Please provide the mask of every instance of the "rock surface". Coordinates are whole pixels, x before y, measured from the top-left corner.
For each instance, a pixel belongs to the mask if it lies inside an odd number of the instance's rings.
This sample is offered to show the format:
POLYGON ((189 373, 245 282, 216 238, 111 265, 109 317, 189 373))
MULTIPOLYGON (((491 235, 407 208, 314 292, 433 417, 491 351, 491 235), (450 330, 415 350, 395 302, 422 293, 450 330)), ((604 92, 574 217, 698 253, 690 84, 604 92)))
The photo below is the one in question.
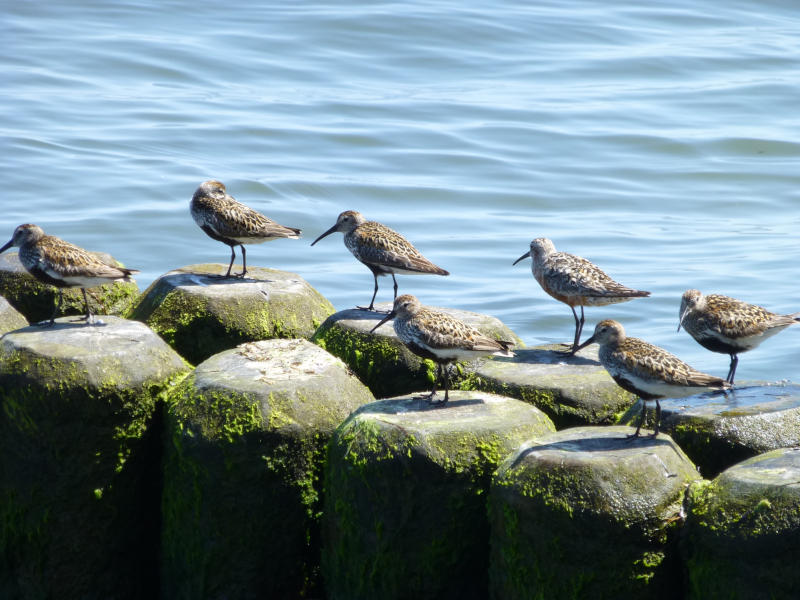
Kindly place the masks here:
POLYGON ((0 296, 0 335, 24 327, 28 326, 28 322, 26 318, 12 306, 10 304, 4 297, 0 296))
POLYGON ((190 367, 144 324, 106 315, 102 326, 75 322, 73 317, 60 318, 52 328, 32 326, 5 334, 0 340, 0 572, 0 598, 148 598, 157 593, 157 548, 159 515, 160 399, 190 367))
MULTIPOLYGON (((323 323, 311 340, 345 361, 378 398, 382 398, 431 389, 436 373, 435 363, 418 357, 409 350, 396 335, 391 320, 374 333, 369 332, 391 310, 391 303, 378 303, 375 312, 357 309, 349 309, 337 312, 323 323)), ((484 334, 497 339, 512 341, 519 347, 523 345, 519 337, 495 317, 461 310, 435 307, 436 309, 451 315, 475 327, 484 334)), ((461 364, 458 372, 453 368, 452 382, 455 387, 463 375, 488 359, 483 359, 461 364)))
POLYGON ((612 426, 608 427, 576 427, 528 442, 499 467, 490 492, 489 512, 491 534, 490 597, 505 600, 536 598, 671 598, 682 597, 675 541, 686 485, 700 478, 691 462, 667 435, 654 439, 627 439, 632 428, 612 426))
POLYGON ((540 410, 520 401, 480 392, 454 391, 445 407, 409 397, 378 401, 358 409, 339 428, 330 443, 325 479, 323 571, 328 600, 360 598, 459 600, 487 597, 488 525, 486 517, 486 498, 492 472, 523 440, 555 431, 551 422, 540 410))
POLYGON ((712 481, 697 482, 690 487, 687 503, 688 515, 682 548, 688 566, 690 594, 692 598, 759 599, 797 599, 800 588, 800 571, 795 567, 800 553, 800 447, 771 450, 728 469, 712 481))
MULTIPOLYGON (((713 478, 723 470, 741 461, 772 449, 800 445, 800 386, 792 384, 766 384, 736 388, 728 393, 709 393, 678 399, 661 399, 662 412, 661 429, 666 432, 680 445, 706 478, 713 478)), ((627 424, 638 424, 642 404, 638 402, 620 421, 627 424)), ((648 402, 648 423, 654 419, 655 402, 648 402)))
POLYGON ((469 377, 467 386, 520 399, 534 405, 550 417, 559 429, 568 426, 616 423, 619 418, 635 401, 635 397, 618 386, 598 361, 597 346, 592 346, 573 356, 564 355, 562 346, 548 345, 515 351, 515 358, 482 362, 469 377))
MULTIPOLYGON (((20 262, 17 253, 0 253, 0 295, 4 296, 14 308, 24 315, 26 319, 32 323, 50 319, 58 297, 58 288, 38 281, 26 271, 20 262)), ((92 314, 125 316, 138 299, 140 292, 135 281, 126 282, 118 281, 113 283, 86 289, 92 314)), ((85 307, 81 288, 68 288, 63 290, 63 301, 57 316, 76 315, 85 315, 85 307)), ((106 253, 91 252, 104 262, 117 266, 122 265, 106 253)))
POLYGON ((313 598, 318 584, 320 484, 325 445, 335 429, 354 409, 375 399, 339 360, 305 340, 280 339, 246 343, 216 355, 201 363, 168 403, 166 416, 167 444, 164 466, 163 524, 161 577, 163 598, 313 598))
POLYGON ((228 265, 207 264, 186 266, 169 272, 158 279, 145 291, 141 300, 132 312, 132 318, 145 322, 167 341, 176 351, 193 364, 198 364, 210 356, 248 341, 277 338, 310 338, 318 327, 333 311, 333 306, 298 274, 251 266, 245 279, 222 278, 228 265))

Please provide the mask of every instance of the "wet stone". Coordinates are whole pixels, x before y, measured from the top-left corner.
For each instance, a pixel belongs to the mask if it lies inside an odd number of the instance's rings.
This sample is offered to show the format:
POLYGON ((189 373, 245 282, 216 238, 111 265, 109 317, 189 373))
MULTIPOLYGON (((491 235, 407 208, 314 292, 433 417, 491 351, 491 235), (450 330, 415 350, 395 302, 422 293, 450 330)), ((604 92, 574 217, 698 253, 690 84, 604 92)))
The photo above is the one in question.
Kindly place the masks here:
POLYGON ((487 581, 489 532, 486 514, 486 499, 492 473, 503 459, 525 440, 555 431, 551 421, 539 410, 523 402, 482 392, 453 391, 446 406, 407 396, 379 401, 360 408, 339 427, 330 443, 325 479, 326 495, 323 514, 323 575, 329 600, 360 598, 403 599, 480 599, 487 597, 487 581))
POLYGON ((332 305, 300 276, 293 273, 249 266, 246 279, 221 278, 225 273, 228 265, 206 264, 188 266, 168 272, 153 283, 145 292, 141 300, 132 313, 132 318, 145 322, 167 341, 176 351, 194 365, 217 353, 234 347, 243 342, 277 338, 310 338, 318 327, 333 311, 332 305))
POLYGON ((559 429, 577 425, 608 424, 616 423, 619 418, 635 401, 635 397, 618 386, 599 362, 597 346, 592 346, 580 352, 575 356, 568 356, 563 353, 563 346, 547 345, 528 349, 516 350, 514 358, 482 362, 469 377, 469 384, 475 388, 521 399, 534 405, 550 417, 559 429))
MULTIPOLYGON (((7 252, 0 255, 0 294, 31 323, 50 319, 57 302, 59 289, 51 285, 40 282, 27 272, 20 262, 16 252, 7 252)), ((92 314, 125 316, 139 299, 140 291, 135 281, 117 281, 112 283, 86 289, 92 314)), ((82 293, 80 288, 64 288, 63 293, 63 301, 57 316, 85 315, 85 306, 82 293)), ((107 264, 118 266, 124 266, 107 253, 89 252, 107 264)))
POLYGON ((726 470, 712 481, 697 482, 690 487, 687 497, 688 516, 681 549, 688 569, 690 598, 734 598, 764 600, 795 600, 800 589, 800 572, 796 567, 800 551, 800 447, 773 450, 749 459, 726 470))
POLYGON ((10 304, 4 297, 0 296, 0 335, 24 327, 28 326, 28 322, 26 318, 12 306, 10 304))
MULTIPOLYGON (((712 478, 725 469, 741 461, 772 449, 800 445, 800 384, 764 384, 740 387, 725 393, 708 393, 677 399, 664 399, 660 401, 662 409, 661 430, 667 432, 682 448, 706 478, 712 478)), ((641 403, 637 402, 623 417, 621 423, 637 425, 641 412, 641 403)), ((655 402, 648 402, 648 423, 652 423, 655 416, 655 402)))
POLYGON ((102 325, 87 325, 70 317, 59 318, 53 327, 28 326, 0 337, 0 598, 130 598, 153 597, 157 592, 155 549, 159 539, 161 424, 160 403, 171 387, 187 373, 190 367, 144 324, 104 315, 102 325))
MULTIPOLYGON (((436 374, 436 364, 432 361, 421 358, 411 352, 396 335, 391 320, 374 333, 369 332, 393 308, 390 303, 375 304, 377 312, 355 309, 349 309, 337 312, 326 320, 312 338, 314 342, 345 361, 379 399, 431 388, 436 374)), ((493 338, 515 342, 515 350, 523 345, 519 337, 499 320, 487 315, 450 308, 431 307, 455 317, 493 338)), ((451 369, 451 383, 454 388, 469 373, 488 360, 505 360, 495 357, 491 359, 484 358, 473 361, 460 363, 451 369)))
POLYGON ((509 600, 537 597, 550 599, 573 598, 682 598, 682 579, 678 568, 677 535, 681 520, 681 507, 687 483, 701 478, 688 458, 669 437, 628 439, 633 428, 612 426, 571 428, 527 442, 501 465, 492 484, 489 503, 491 534, 490 598, 509 600))
POLYGON ((304 339, 277 339, 247 343, 215 355, 197 366, 168 402, 165 425, 168 439, 164 461, 163 522, 161 575, 163 598, 306 598, 318 594, 320 482, 326 443, 338 425, 356 408, 375 399, 340 360, 304 339))

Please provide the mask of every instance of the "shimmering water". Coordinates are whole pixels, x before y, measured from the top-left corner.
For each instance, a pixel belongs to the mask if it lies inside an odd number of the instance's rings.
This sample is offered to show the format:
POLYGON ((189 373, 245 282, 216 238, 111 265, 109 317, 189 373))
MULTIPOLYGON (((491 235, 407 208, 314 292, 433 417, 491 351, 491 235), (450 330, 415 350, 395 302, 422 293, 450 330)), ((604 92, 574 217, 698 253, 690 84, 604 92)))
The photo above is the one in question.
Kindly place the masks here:
MULTIPOLYGON (((355 209, 402 232, 430 259, 452 272, 451 277, 400 277, 400 291, 417 294, 425 302, 498 315, 529 344, 571 340, 573 321, 569 308, 545 296, 531 276, 528 262, 511 267, 533 237, 549 236, 559 249, 586 256, 624 284, 654 292, 652 298, 587 311, 587 334, 599 318, 622 320, 629 333, 666 347, 699 368, 724 377, 729 358, 705 351, 683 332, 675 333, 680 294, 689 287, 729 294, 784 313, 800 310, 797 276, 800 269, 800 135, 799 102, 800 8, 796 2, 516 2, 422 1, 349 3, 80 1, 4 3, 0 11, 0 88, 1 244, 20 222, 39 223, 47 231, 91 249, 107 251, 139 270, 142 289, 170 268, 201 262, 228 262, 228 248, 207 238, 190 219, 187 205, 195 187, 206 178, 220 178, 234 196, 284 224, 304 228, 304 239, 250 247, 250 263, 298 272, 341 309, 370 300, 372 275, 347 252, 338 235, 308 246, 344 209, 355 209)), ((800 328, 796 326, 741 357, 736 381, 799 379, 800 328)), ((379 300, 391 299, 391 280, 383 280, 379 300)))

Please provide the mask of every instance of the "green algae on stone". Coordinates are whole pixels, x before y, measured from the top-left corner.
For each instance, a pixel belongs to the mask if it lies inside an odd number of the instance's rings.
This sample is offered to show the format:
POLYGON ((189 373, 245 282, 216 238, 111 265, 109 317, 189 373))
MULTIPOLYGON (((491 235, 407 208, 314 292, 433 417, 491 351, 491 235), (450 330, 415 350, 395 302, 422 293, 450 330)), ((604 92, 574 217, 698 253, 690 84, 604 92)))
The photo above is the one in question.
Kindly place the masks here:
POLYGON ((753 457, 724 471, 712 481, 697 482, 690 487, 687 496, 687 517, 681 548, 688 569, 690 597, 707 599, 753 600, 795 600, 800 589, 800 572, 796 567, 800 552, 800 447, 778 449, 753 457))
MULTIPOLYGON (((390 321, 374 333, 369 332, 392 307, 387 303, 379 303, 374 312, 358 309, 349 309, 338 312, 328 318, 320 327, 311 340, 344 361, 371 390, 376 397, 388 397, 431 388, 436 374, 436 366, 433 361, 421 358, 411 352, 395 334, 390 321)), ((496 318, 472 312, 446 308, 437 308, 475 327, 486 335, 499 339, 512 341, 519 347, 523 345, 519 337, 496 318)), ((487 359, 462 363, 453 369, 452 384, 456 387, 462 378, 487 359)))
POLYGON ((447 405, 430 404, 427 400, 405 397, 379 401, 360 408, 341 425, 330 442, 325 477, 326 496, 323 517, 323 574, 329 600, 358 598, 464 600, 487 597, 488 527, 486 516, 486 498, 492 473, 504 458, 525 440, 555 431, 551 421, 540 410, 517 400, 480 392, 452 391, 447 405))
POLYGON ((188 266, 168 272, 153 283, 144 293, 141 300, 131 313, 131 318, 145 322, 167 341, 174 349, 191 363, 196 364, 217 353, 234 347, 243 342, 277 338, 310 338, 323 320, 333 313, 333 306, 298 274, 251 266, 245 279, 223 278, 227 266, 218 264, 188 266))
POLYGON ((579 427, 540 437, 524 445, 500 466, 492 484, 489 503, 491 536, 490 597, 505 600, 526 599, 554 600, 563 598, 632 599, 681 597, 681 578, 678 567, 676 542, 685 487, 700 477, 692 464, 670 437, 627 439, 632 428, 612 426, 608 427, 579 427))
MULTIPOLYGON (((50 319, 58 299, 59 290, 54 286, 40 282, 27 272, 19 261, 18 253, 0 253, 0 295, 4 296, 14 308, 24 315, 26 319, 32 323, 50 319)), ((92 314, 125 316, 139 298, 140 292, 135 281, 117 281, 112 283, 86 289, 92 314)), ((85 315, 85 306, 82 293, 80 288, 65 288, 63 292, 63 301, 57 316, 76 315, 85 315)), ((102 261, 117 266, 123 266, 106 253, 91 252, 102 261)))
POLYGON ((319 544, 320 482, 325 446, 336 427, 356 408, 374 399, 366 387, 355 378, 341 361, 306 340, 279 339, 247 343, 208 358, 187 378, 169 401, 166 412, 167 447, 165 451, 161 569, 162 597, 174 599, 229 598, 311 598, 319 592, 319 544))
MULTIPOLYGON (((679 399, 665 399, 660 401, 662 409, 661 430, 669 434, 681 447, 706 478, 713 478, 725 469, 737 463, 772 449, 800 445, 800 386, 795 384, 759 384, 735 388, 727 393, 707 393, 679 399)), ((622 417, 621 422, 627 424, 637 424, 641 413, 641 400, 622 417)), ((648 407, 648 423, 654 420, 655 406, 651 401, 648 407)))
POLYGON ((0 335, 29 325, 28 320, 18 311, 2 296, 0 296, 0 335))
POLYGON ((173 384, 184 377, 190 367, 144 324, 106 315, 101 326, 74 322, 74 318, 61 318, 50 328, 31 326, 8 333, 0 339, 0 578, 0 598, 148 598, 157 592, 155 551, 158 541, 160 466, 160 403, 173 384))
POLYGON ((559 429, 570 426, 615 423, 623 412, 628 409, 635 400, 634 396, 618 386, 597 360, 597 348, 589 348, 574 356, 567 356, 559 346, 548 345, 524 350, 515 350, 515 357, 510 359, 484 361, 468 377, 463 386, 513 397, 531 403, 548 415, 559 429))

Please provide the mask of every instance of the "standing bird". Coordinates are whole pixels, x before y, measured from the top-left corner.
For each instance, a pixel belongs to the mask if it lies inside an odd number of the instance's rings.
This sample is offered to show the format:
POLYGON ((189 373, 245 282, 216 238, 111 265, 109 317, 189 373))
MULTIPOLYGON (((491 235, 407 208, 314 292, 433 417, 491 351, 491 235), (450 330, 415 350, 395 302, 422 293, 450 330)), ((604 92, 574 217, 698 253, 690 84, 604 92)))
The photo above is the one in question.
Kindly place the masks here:
POLYGON ((643 404, 640 422, 635 432, 631 437, 638 437, 646 418, 646 402, 652 400, 656 400, 656 419, 652 438, 658 435, 661 415, 660 398, 672 398, 688 396, 711 390, 724 390, 730 388, 730 384, 723 379, 698 371, 665 350, 636 338, 626 337, 623 326, 617 321, 606 319, 597 324, 593 335, 577 348, 580 349, 593 343, 600 344, 599 356, 600 361, 618 385, 642 399, 643 404))
POLYGON ((81 287, 86 310, 85 320, 89 323, 94 323, 85 288, 98 286, 118 280, 130 281, 130 275, 139 271, 109 265, 99 260, 96 256, 77 246, 53 236, 46 235, 39 226, 32 224, 23 224, 16 228, 10 241, 0 248, 0 254, 12 246, 20 247, 19 258, 25 269, 39 281, 59 287, 59 297, 49 322, 41 324, 52 327, 63 299, 63 288, 81 287))
POLYGON ((570 306, 575 320, 575 330, 574 341, 568 354, 573 355, 577 352, 584 323, 584 306, 600 306, 628 301, 635 298, 649 296, 651 292, 632 289, 616 282, 597 266, 584 258, 563 252, 557 252, 552 241, 546 238, 538 238, 531 241, 530 250, 515 261, 513 265, 528 257, 532 257, 532 274, 544 291, 556 299, 570 306), (581 312, 579 319, 574 306, 580 306, 581 312))
POLYGON ((235 257, 235 246, 240 245, 243 261, 243 271, 233 277, 244 278, 246 272, 246 257, 245 244, 258 244, 280 238, 298 239, 302 230, 281 225, 236 200, 227 193, 224 184, 213 179, 202 183, 194 193, 190 206, 192 216, 197 225, 211 238, 229 245, 231 249, 231 260, 225 278, 230 277, 235 257))
POLYGON ((370 303, 366 310, 374 310, 374 301, 378 291, 378 276, 391 274, 394 282, 394 297, 396 301, 398 287, 395 274, 432 274, 446 276, 450 273, 427 260, 405 237, 378 222, 368 221, 357 211, 345 211, 339 215, 335 224, 311 243, 312 246, 325 237, 337 231, 344 233, 344 243, 354 256, 372 271, 374 278, 374 292, 370 303))
POLYGON ((736 368, 738 364, 738 353, 754 349, 768 338, 778 333, 787 327, 800 321, 800 313, 781 315, 770 312, 762 307, 719 294, 704 295, 696 289, 691 289, 684 292, 680 306, 678 332, 682 327, 702 346, 713 352, 729 354, 731 360, 726 380, 733 385, 736 368))
POLYGON ((486 336, 473 327, 445 313, 423 307, 417 298, 412 295, 404 294, 395 299, 392 311, 381 320, 370 332, 373 332, 390 319, 395 319, 393 324, 395 332, 400 339, 414 354, 434 361, 437 365, 437 376, 430 394, 422 397, 432 401, 436 393, 436 387, 439 377, 443 377, 445 393, 443 404, 449 400, 449 364, 456 361, 474 359, 482 356, 493 355, 513 357, 513 342, 498 340, 486 336))

